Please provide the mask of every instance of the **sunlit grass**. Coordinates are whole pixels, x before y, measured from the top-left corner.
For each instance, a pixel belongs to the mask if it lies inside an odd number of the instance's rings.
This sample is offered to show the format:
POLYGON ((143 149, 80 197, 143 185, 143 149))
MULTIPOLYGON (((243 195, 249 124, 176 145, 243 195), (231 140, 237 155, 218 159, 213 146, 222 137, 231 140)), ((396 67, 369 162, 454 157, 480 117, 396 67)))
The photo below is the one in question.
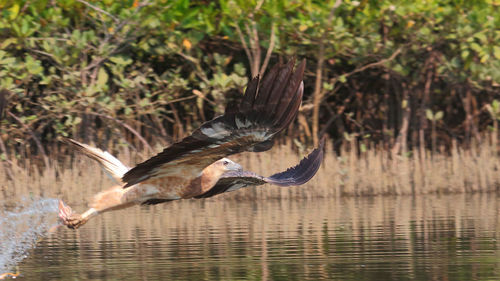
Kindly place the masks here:
MULTIPOLYGON (((283 188, 269 185, 245 189, 215 197, 238 200, 264 198, 299 198, 332 197, 344 195, 354 196, 391 194, 400 195, 439 193, 455 193, 484 191, 495 191, 500 184, 500 160, 493 144, 472 145, 470 149, 460 148, 454 143, 449 151, 433 154, 426 150, 416 151, 406 156, 393 157, 384 149, 370 148, 363 152, 359 152, 354 149, 343 149, 338 156, 327 143, 324 161, 317 175, 304 186, 283 188)), ((11 163, 11 170, 14 180, 9 182, 6 173, 0 170, 0 199, 6 199, 18 196, 49 196, 62 197, 67 200, 80 202, 89 198, 97 192, 112 185, 111 181, 95 162, 81 155, 59 157, 62 161, 53 160, 50 167, 41 169, 27 161, 22 164, 14 159, 11 163)), ((245 169, 267 176, 285 169, 296 164, 309 150, 300 155, 289 145, 280 145, 265 153, 246 153, 231 157, 236 161, 242 164, 245 169)), ((118 156, 125 164, 132 164, 130 151, 122 151, 118 156)), ((343 147, 354 147, 345 144, 343 147)))

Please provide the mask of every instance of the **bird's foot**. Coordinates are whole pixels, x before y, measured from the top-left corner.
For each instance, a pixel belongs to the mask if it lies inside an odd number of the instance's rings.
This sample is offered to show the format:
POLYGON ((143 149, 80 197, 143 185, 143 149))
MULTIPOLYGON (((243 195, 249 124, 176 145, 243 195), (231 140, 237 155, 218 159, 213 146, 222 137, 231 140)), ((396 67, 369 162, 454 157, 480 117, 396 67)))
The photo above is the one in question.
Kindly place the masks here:
POLYGON ((68 227, 68 228, 75 229, 79 228, 81 226, 86 223, 88 219, 84 218, 80 214, 76 213, 67 205, 61 200, 59 202, 59 217, 62 223, 68 227))

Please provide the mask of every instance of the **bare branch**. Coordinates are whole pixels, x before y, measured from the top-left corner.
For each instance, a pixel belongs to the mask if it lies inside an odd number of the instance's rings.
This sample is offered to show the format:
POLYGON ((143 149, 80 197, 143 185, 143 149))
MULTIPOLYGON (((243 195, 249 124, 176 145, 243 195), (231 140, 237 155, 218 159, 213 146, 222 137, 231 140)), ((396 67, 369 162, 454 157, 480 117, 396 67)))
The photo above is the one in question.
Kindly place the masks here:
POLYGON ((261 77, 262 77, 265 72, 266 69, 273 51, 275 43, 275 28, 276 28, 274 24, 272 24, 270 39, 269 45, 264 61, 262 65, 259 73, 261 77))
POLYGON ((0 149, 3 153, 4 154, 6 159, 2 161, 0 161, 8 179, 11 180, 15 179, 14 178, 12 171, 11 163, 8 159, 7 151, 4 143, 2 138, 0 136, 0 149))
POLYGON ((41 142, 34 132, 19 118, 17 116, 10 112, 7 112, 7 114, 16 120, 31 136, 34 140, 39 150, 42 155, 46 167, 49 167, 49 162, 48 157, 45 151, 41 142))
POLYGON ((106 15, 113 19, 113 21, 118 22, 120 21, 114 16, 108 12, 98 7, 91 4, 84 0, 76 0, 76 1, 81 3, 92 9, 93 9, 98 12, 106 15))
POLYGON ((265 0, 259 0, 256 5, 255 9, 248 16, 251 26, 249 26, 248 22, 244 22, 245 30, 248 37, 249 44, 247 45, 244 35, 237 23, 235 26, 241 42, 249 60, 251 68, 251 73, 252 77, 263 74, 267 66, 275 44, 275 26, 273 23, 272 27, 270 39, 270 45, 267 51, 262 67, 260 67, 262 56, 259 37, 258 32, 257 24, 254 18, 255 13, 257 13, 261 8, 265 0))
POLYGON ((0 92, 0 121, 3 115, 4 108, 8 107, 7 106, 7 96, 11 94, 10 93, 9 91, 5 89, 1 89, 0 92))
POLYGON ((259 39, 258 32, 255 20, 254 21, 252 16, 252 33, 254 45, 253 49, 255 53, 254 54, 254 66, 253 71, 255 71, 254 76, 258 74, 259 72, 259 67, 261 60, 261 52, 260 43, 259 39))
POLYGON ((319 129, 319 109, 321 101, 322 95, 322 76, 323 66, 325 54, 325 43, 329 28, 333 20, 335 10, 339 7, 342 2, 341 0, 337 0, 333 6, 330 11, 326 26, 325 31, 322 36, 319 40, 319 47, 318 62, 316 70, 316 75, 315 86, 313 94, 313 102, 314 106, 313 113, 313 141, 315 146, 317 146, 319 142, 319 135, 318 137, 319 129))
POLYGON ((206 99, 206 94, 205 94, 200 91, 196 89, 195 88, 192 92, 197 96, 202 99, 209 103, 210 105, 215 106, 216 104, 216 103, 212 101, 207 98, 206 99))
POLYGON ((261 10, 260 9, 264 2, 264 0, 260 0, 257 4, 255 8, 255 11, 261 10))
POLYGON ((364 66, 356 69, 348 73, 342 75, 345 77, 348 77, 356 73, 362 72, 363 71, 369 68, 377 67, 395 59, 401 52, 402 48, 400 47, 389 57, 381 60, 377 62, 371 63, 364 66))
POLYGON ((237 22, 235 25, 235 27, 236 29, 243 47, 246 54, 249 59, 250 63, 252 63, 253 59, 253 57, 248 46, 241 30, 237 22))
MULTIPOLYGON (((7 150, 3 141, 2 137, 0 135, 0 152, 4 153, 5 159, 5 160, 0 162, 2 165, 6 174, 8 179, 12 180, 13 178, 12 170, 11 169, 10 162, 8 158, 7 150)), ((11 93, 7 90, 5 89, 1 89, 3 90, 0 90, 0 120, 2 119, 4 110, 7 106, 7 96, 11 93)), ((1 127, 1 122, 0 125, 1 127)))
POLYGON ((132 18, 144 7, 149 5, 150 3, 147 1, 140 3, 136 8, 133 14, 127 18, 127 19, 120 22, 115 30, 113 35, 117 34, 125 25, 129 23, 131 18, 132 18))
MULTIPOLYGON (((250 45, 250 50, 253 56, 253 57, 250 61, 252 76, 253 77, 254 77, 258 74, 260 62, 260 46, 258 45, 259 39, 258 41, 258 36, 256 36, 256 31, 254 31, 253 26, 251 29, 247 22, 244 23, 246 31, 250 45)), ((250 15, 250 17, 253 22, 253 15, 250 15)))
POLYGON ((54 55, 46 52, 34 49, 28 49, 31 51, 35 53, 37 53, 51 58, 54 59, 54 55))
MULTIPOLYGON (((169 106, 172 111, 172 113, 174 116, 175 121, 178 126, 179 132, 179 134, 182 138, 184 135, 184 131, 182 125, 178 125, 181 124, 183 124, 182 123, 179 116, 177 111, 175 107, 171 104, 169 106)), ((175 136, 178 137, 180 136, 175 136)))
POLYGON ((196 69, 196 70, 195 74, 206 83, 210 82, 209 81, 205 71, 202 68, 200 64, 199 60, 191 56, 185 54, 179 51, 179 52, 175 53, 177 54, 183 58, 194 64, 194 66, 196 69))
POLYGON ((152 152, 154 152, 153 148, 152 148, 143 136, 129 125, 122 121, 111 116, 104 114, 97 113, 93 112, 85 112, 85 114, 87 114, 105 118, 114 121, 131 132, 133 134, 142 142, 144 146, 152 152))

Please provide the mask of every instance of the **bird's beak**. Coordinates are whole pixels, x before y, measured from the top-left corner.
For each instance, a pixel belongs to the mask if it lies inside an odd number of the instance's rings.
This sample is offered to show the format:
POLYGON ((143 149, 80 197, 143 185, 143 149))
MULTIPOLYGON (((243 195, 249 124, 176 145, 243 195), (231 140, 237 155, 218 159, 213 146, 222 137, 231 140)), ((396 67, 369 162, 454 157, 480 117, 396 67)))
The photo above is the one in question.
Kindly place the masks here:
POLYGON ((232 163, 231 167, 230 168, 231 170, 238 171, 242 171, 243 169, 241 165, 237 163, 232 163))

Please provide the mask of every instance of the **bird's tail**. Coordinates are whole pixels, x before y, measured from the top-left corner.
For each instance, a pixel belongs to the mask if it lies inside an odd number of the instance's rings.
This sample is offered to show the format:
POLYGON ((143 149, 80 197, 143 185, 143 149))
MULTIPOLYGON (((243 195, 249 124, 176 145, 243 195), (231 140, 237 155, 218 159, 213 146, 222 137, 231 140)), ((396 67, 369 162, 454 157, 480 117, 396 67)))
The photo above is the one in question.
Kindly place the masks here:
POLYGON ((123 176, 130 168, 125 165, 115 157, 108 152, 85 144, 81 143, 69 138, 65 138, 64 141, 72 146, 90 158, 97 161, 112 178, 118 183, 122 183, 121 179, 123 176))

